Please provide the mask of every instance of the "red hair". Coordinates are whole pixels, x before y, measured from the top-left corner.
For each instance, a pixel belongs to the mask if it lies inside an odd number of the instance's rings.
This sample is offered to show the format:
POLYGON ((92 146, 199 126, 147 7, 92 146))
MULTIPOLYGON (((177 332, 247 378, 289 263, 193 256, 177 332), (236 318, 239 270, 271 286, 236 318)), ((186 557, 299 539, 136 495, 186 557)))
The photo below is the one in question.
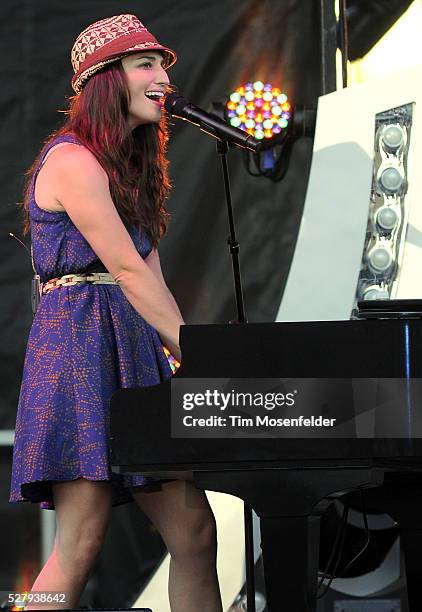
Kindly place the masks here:
POLYGON ((165 155, 168 136, 167 121, 164 116, 159 124, 141 124, 128 134, 128 120, 130 96, 125 73, 119 60, 107 66, 89 79, 81 93, 70 98, 69 110, 65 111, 68 116, 66 123, 47 138, 42 149, 32 165, 26 173, 23 207, 24 215, 24 234, 29 231, 29 201, 31 181, 42 155, 54 137, 66 134, 72 134, 91 151, 108 175, 111 195, 117 209, 123 220, 147 231, 155 248, 166 230, 169 216, 165 208, 165 202, 170 190, 170 183, 168 175, 168 162, 165 155))

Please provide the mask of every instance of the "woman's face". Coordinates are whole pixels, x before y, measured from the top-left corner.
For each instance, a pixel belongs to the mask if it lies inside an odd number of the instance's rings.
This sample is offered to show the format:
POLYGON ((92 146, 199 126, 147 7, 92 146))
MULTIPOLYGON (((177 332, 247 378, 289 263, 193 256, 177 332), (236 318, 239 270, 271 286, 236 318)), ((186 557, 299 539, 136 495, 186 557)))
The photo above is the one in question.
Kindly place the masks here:
POLYGON ((130 95, 129 116, 128 120, 131 131, 140 124, 152 123, 156 123, 160 121, 164 96, 169 80, 166 72, 162 66, 163 58, 160 52, 153 51, 147 51, 126 56, 121 60, 123 68, 126 74, 130 95))

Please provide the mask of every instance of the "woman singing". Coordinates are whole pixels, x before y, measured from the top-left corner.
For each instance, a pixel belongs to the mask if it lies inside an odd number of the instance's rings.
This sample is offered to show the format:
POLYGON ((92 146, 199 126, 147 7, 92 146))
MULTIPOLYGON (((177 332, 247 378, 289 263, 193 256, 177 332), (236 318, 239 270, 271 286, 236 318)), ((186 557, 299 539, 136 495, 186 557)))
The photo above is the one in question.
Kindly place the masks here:
MULTIPOLYGON (((140 475, 122 476, 110 472, 108 440, 110 396, 119 388, 157 384, 172 375, 162 344, 180 359, 179 328, 184 320, 163 278, 157 248, 168 221, 164 205, 169 189, 165 151, 167 133, 161 105, 169 83, 166 70, 177 60, 173 51, 161 45, 134 15, 119 15, 93 23, 79 35, 72 49, 74 95, 65 125, 49 138, 28 173, 24 201, 25 225, 31 232, 34 265, 42 283, 42 295, 29 337, 16 424, 11 502, 31 501, 56 510, 57 530, 53 552, 34 583, 32 591, 60 591, 69 596, 64 608, 76 607, 103 541, 111 506, 134 500, 158 528, 170 553, 169 594, 172 612, 221 612, 221 604, 216 569, 216 541, 215 522, 205 494, 186 481, 166 481, 148 491, 150 480, 140 475)), ((26 609, 42 609, 44 604, 31 604, 26 609)))

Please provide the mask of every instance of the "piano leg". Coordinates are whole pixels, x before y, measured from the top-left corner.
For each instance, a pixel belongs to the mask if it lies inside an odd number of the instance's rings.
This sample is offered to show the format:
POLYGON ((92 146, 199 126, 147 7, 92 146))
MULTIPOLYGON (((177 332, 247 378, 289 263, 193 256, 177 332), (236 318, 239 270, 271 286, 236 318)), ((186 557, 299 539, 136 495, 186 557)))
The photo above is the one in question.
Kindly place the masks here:
POLYGON ((405 560, 407 589, 409 608, 409 612, 420 612, 422 604, 421 586, 422 576, 422 565, 421 561, 422 541, 422 529, 408 529, 400 527, 400 537, 405 560))
POLYGON ((319 552, 320 516, 305 516, 303 517, 261 517, 260 522, 267 604, 269 612, 316 612, 316 598, 319 552))
POLYGON ((422 574, 422 476, 418 472, 404 473, 397 471, 386 475, 385 485, 377 490, 369 490, 366 494, 371 502, 397 520, 405 564, 409 612, 420 612, 422 608, 422 596, 421 592, 422 574))
POLYGON ((315 612, 319 545, 319 516, 332 499, 356 488, 382 485, 384 475, 381 470, 365 466, 354 468, 336 468, 272 470, 194 471, 194 481, 199 488, 232 494, 244 500, 255 510, 261 521, 261 542, 269 612, 315 612))
POLYGON ((384 485, 376 489, 368 489, 365 493, 366 502, 379 511, 387 512, 398 524, 401 544, 404 555, 409 608, 409 612, 422 612, 422 596, 421 592, 422 574, 422 475, 418 472, 405 472, 399 470, 395 472, 387 472, 384 485))

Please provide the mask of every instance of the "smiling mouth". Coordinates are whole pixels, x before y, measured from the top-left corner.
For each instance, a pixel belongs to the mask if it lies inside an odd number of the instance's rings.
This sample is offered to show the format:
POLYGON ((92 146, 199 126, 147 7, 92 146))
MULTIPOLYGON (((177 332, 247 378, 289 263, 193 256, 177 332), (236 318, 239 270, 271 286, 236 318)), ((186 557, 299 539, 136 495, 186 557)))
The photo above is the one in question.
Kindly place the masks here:
POLYGON ((152 92, 147 92, 145 93, 145 97, 156 104, 157 105, 162 106, 165 98, 164 93, 159 91, 150 91, 152 92))

